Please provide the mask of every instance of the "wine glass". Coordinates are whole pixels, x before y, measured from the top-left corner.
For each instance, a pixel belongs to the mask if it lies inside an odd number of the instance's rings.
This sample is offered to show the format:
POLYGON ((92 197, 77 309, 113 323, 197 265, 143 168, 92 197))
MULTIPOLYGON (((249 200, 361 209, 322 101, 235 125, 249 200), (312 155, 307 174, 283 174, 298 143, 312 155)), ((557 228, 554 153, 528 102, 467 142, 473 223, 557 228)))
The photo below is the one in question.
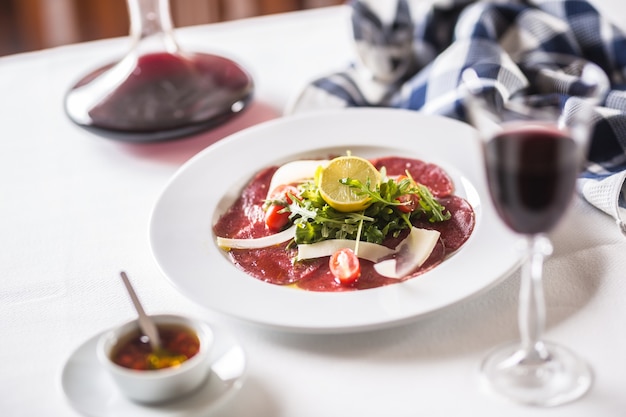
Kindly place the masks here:
POLYGON ((586 154, 593 107, 608 89, 608 79, 600 68, 588 62, 573 60, 541 69, 547 74, 556 71, 574 80, 571 90, 577 94, 564 102, 558 90, 546 92, 536 85, 533 92, 504 100, 494 82, 479 78, 475 70, 467 69, 462 73, 463 85, 466 91, 465 109, 469 121, 477 130, 482 142, 487 181, 492 200, 500 217, 509 228, 520 235, 525 252, 520 286, 518 320, 521 341, 495 349, 481 364, 481 373, 491 389, 509 399, 525 404, 540 406, 553 406, 575 400, 586 393, 592 384, 592 372, 587 363, 567 348, 544 340, 545 303, 542 285, 543 261, 552 251, 552 245, 546 234, 559 222, 573 197, 576 181, 586 154))
POLYGON ((118 61, 92 71, 72 86, 65 98, 65 110, 70 119, 80 126, 102 135, 117 139, 136 142, 162 141, 190 135, 222 123, 244 110, 251 99, 253 91, 253 81, 248 72, 233 60, 209 53, 189 52, 180 48, 174 36, 168 0, 126 0, 130 16, 130 49, 124 57, 118 61))

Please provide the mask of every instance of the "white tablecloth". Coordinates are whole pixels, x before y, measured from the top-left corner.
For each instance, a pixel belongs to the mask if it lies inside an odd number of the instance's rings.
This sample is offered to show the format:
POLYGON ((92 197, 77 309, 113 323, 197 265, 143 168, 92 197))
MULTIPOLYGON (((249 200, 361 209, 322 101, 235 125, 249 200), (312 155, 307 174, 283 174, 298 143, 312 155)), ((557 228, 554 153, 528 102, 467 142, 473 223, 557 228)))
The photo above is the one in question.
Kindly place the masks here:
MULTIPOLYGON (((134 311, 117 275, 123 269, 129 272, 149 312, 172 312, 198 316, 227 327, 241 342, 248 354, 248 378, 240 393, 219 411, 220 416, 290 417, 351 416, 516 416, 609 417, 626 416, 626 241, 610 218, 578 200, 552 236, 557 250, 546 266, 547 327, 546 338, 571 347, 592 365, 596 380, 589 394, 573 404, 545 410, 515 405, 489 395, 480 386, 477 371, 480 361, 492 347, 517 337, 516 313, 518 272, 494 289, 411 324, 378 331, 341 335, 302 335, 271 331, 224 317, 193 304, 177 292, 160 273, 150 251, 148 240, 148 217, 161 190, 180 165, 198 151, 230 133, 279 116, 294 94, 308 81, 320 75, 344 68, 353 57, 347 10, 345 6, 182 29, 177 34, 184 48, 220 52, 237 58, 251 70, 257 84, 255 102, 244 115, 226 125, 190 139, 162 144, 134 145, 103 139, 74 126, 63 113, 62 98, 70 84, 91 68, 126 52, 127 39, 108 40, 0 58, 0 338, 0 416, 76 416, 61 390, 60 375, 64 362, 75 348, 97 332, 134 317, 134 311)), ((626 26, 626 4, 618 0, 595 1, 601 9, 626 26)))

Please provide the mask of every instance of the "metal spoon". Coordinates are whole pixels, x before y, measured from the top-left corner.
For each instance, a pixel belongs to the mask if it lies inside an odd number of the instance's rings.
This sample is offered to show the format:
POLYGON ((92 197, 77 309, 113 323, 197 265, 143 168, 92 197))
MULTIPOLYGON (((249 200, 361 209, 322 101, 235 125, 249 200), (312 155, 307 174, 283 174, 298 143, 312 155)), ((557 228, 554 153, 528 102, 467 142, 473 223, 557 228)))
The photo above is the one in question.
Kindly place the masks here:
POLYGON ((129 280, 125 272, 123 270, 120 274, 126 288, 131 299, 138 314, 138 320, 139 326, 144 335, 148 337, 151 348, 155 352, 160 349, 161 344, 159 334, 156 325, 152 320, 145 312, 129 280))

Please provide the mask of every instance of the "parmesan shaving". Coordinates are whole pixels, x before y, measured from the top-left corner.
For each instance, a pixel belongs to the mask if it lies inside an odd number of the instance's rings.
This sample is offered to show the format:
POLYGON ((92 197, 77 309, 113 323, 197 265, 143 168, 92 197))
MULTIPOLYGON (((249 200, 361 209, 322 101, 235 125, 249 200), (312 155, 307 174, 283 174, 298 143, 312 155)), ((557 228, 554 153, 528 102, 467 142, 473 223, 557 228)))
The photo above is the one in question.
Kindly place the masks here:
POLYGON ((413 227, 407 237, 398 245, 395 258, 386 260, 373 265, 376 272, 386 277, 399 279, 408 275, 422 265, 429 257, 438 241, 441 233, 435 230, 422 229, 413 227))
POLYGON ((241 239, 217 237, 216 239, 217 245, 226 250, 233 249, 255 249, 272 246, 285 242, 291 239, 295 236, 295 224, 289 228, 281 232, 269 236, 258 238, 241 239))
POLYGON ((289 162, 279 167, 275 172, 268 188, 268 198, 269 198, 274 189, 280 185, 286 184, 286 185, 303 182, 314 178, 316 170, 320 166, 326 165, 329 161, 327 160, 298 160, 289 162))
POLYGON ((298 245, 298 251, 297 260, 317 258, 331 255, 340 249, 344 248, 348 248, 354 251, 359 258, 366 259, 375 262, 383 258, 394 254, 395 250, 382 245, 368 242, 360 241, 358 247, 358 253, 355 251, 356 241, 344 239, 334 239, 317 242, 312 244, 302 244, 298 245))

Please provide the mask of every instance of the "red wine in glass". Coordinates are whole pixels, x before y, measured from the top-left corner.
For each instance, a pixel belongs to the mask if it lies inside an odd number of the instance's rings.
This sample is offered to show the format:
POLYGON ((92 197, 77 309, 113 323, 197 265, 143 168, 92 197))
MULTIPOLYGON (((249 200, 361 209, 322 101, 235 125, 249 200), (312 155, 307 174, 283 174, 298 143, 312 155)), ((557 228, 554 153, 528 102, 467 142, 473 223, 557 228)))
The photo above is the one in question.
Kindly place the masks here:
MULTIPOLYGON (((549 89, 540 93, 531 89, 512 96, 502 95, 506 89, 489 77, 482 78, 472 69, 465 70, 462 75, 465 97, 464 108, 482 143, 487 183, 492 202, 499 216, 511 230, 520 234, 521 241, 525 243, 522 261, 518 313, 520 340, 497 347, 485 357, 481 365, 481 374, 486 384, 493 392, 520 403, 538 406, 553 406, 576 400, 586 393, 592 385, 593 375, 587 363, 567 348, 543 339, 546 311, 542 282, 544 260, 552 253, 552 245, 546 233, 552 230, 562 217, 573 197, 576 182, 591 133, 593 108, 608 91, 608 78, 601 68, 594 64, 571 57, 559 57, 539 53, 527 60, 536 65, 538 69, 554 75, 560 72, 565 79, 577 81, 581 95, 573 96, 549 89)), ((557 90, 563 86, 552 86, 557 90)))
POLYGON ((486 143, 484 149, 487 178, 495 207, 504 222, 513 230, 522 234, 532 235, 549 231, 558 223, 571 200, 577 176, 580 167, 577 146, 572 139, 556 128, 548 125, 525 124, 514 127, 504 127, 503 131, 486 143))
POLYGON ((180 48, 174 38, 168 0, 127 0, 131 19, 131 34, 132 48, 121 60, 92 71, 72 86, 65 98, 65 109, 70 119, 80 126, 99 134, 121 140, 140 142, 160 141, 187 136, 223 123, 246 108, 253 95, 253 82, 248 72, 233 60, 209 53, 188 52, 180 48))

